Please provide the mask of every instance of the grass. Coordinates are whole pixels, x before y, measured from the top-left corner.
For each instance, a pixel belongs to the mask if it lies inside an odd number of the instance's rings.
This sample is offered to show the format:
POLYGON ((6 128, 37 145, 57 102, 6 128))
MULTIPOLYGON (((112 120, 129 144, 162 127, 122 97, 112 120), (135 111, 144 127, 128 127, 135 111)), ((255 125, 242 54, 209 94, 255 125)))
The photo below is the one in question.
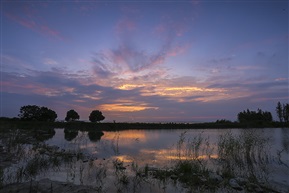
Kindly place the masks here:
POLYGON ((209 189, 212 191, 223 186, 228 186, 228 181, 233 178, 241 177, 247 179, 251 183, 259 184, 267 180, 270 173, 268 166, 270 158, 269 153, 269 138, 264 137, 260 131, 252 130, 243 130, 241 134, 237 135, 233 135, 230 131, 220 136, 217 145, 218 156, 217 160, 210 157, 212 153, 208 139, 203 138, 200 134, 190 139, 186 139, 186 132, 181 134, 178 142, 176 146, 177 151, 176 154, 178 158, 173 166, 168 170, 161 170, 157 171, 155 177, 161 180, 168 179, 170 178, 192 189, 204 190, 209 189), (213 176, 217 175, 224 180, 216 181, 213 176), (214 162, 217 161, 217 168, 209 166, 214 162), (206 154, 206 159, 201 155, 206 154))
POLYGON ((218 144, 218 151, 219 159, 223 160, 222 165, 227 175, 230 176, 238 174, 251 179, 257 179, 257 174, 260 179, 260 174, 264 175, 264 179, 268 171, 267 162, 270 158, 268 144, 270 140, 269 138, 265 138, 260 131, 252 130, 243 130, 239 136, 235 136, 230 132, 221 135, 218 144))

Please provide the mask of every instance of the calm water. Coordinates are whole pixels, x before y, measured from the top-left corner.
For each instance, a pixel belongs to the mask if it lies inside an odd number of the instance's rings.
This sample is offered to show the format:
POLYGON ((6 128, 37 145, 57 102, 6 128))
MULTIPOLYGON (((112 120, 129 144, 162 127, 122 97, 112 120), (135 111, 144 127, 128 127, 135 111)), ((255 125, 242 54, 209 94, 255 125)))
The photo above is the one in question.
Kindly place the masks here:
MULTIPOLYGON (((199 158, 207 158, 209 148, 211 157, 216 158, 218 157, 217 151, 218 147, 217 146, 220 136, 229 132, 236 137, 249 130, 237 129, 208 129, 186 130, 129 130, 113 132, 105 132, 101 139, 96 141, 91 141, 88 136, 87 132, 78 132, 78 135, 70 141, 65 140, 63 129, 56 129, 56 133, 54 137, 46 142, 48 143, 46 144, 55 145, 65 149, 78 149, 86 155, 95 159, 107 159, 105 160, 119 159, 127 164, 136 163, 140 166, 144 166, 146 164, 153 167, 161 167, 172 164, 174 160, 179 159, 176 150, 182 134, 185 142, 191 141, 201 138, 203 144, 199 151, 199 158), (209 147, 205 144, 205 143, 209 144, 209 147)), ((271 129, 250 129, 250 133, 268 141, 266 144, 266 151, 269 151, 270 163, 270 176, 272 180, 285 184, 289 184, 288 178, 289 154, 289 133, 288 129, 271 129), (287 166, 283 167, 285 163, 287 166), (278 151, 280 156, 277 155, 278 151)))
POLYGON ((167 161, 171 161, 173 159, 173 155, 182 134, 187 142, 196 138, 201 137, 203 141, 208 141, 213 152, 213 156, 217 156, 217 145, 220 135, 223 135, 229 132, 236 136, 240 135, 245 131, 249 130, 255 135, 269 140, 267 147, 270 151, 272 156, 278 151, 282 151, 282 155, 283 161, 289 163, 289 129, 280 129, 282 128, 272 129, 267 129, 214 129, 178 130, 128 130, 113 132, 104 132, 104 134, 100 140, 92 141, 90 140, 87 132, 78 132, 77 136, 69 141, 65 139, 64 129, 55 129, 56 133, 54 137, 45 142, 50 145, 56 145, 65 149, 78 149, 86 154, 96 158, 103 158, 108 159, 117 157, 123 161, 128 162, 133 161, 137 161, 156 165, 160 165, 167 161))
MULTIPOLYGON (((38 175, 35 179, 48 178, 53 180, 74 182, 76 184, 101 185, 105 186, 105 182, 100 179, 101 172, 106 171, 104 177, 109 192, 110 182, 114 180, 110 174, 114 174, 113 164, 115 160, 120 161, 126 169, 125 171, 127 176, 133 175, 132 166, 136 166, 140 168, 147 166, 154 168, 169 168, 178 160, 196 158, 206 161, 207 167, 213 170, 217 170, 219 166, 215 160, 221 158, 218 152, 220 137, 229 134, 237 139, 250 139, 253 135, 255 140, 259 140, 259 144, 255 144, 256 148, 254 151, 262 158, 259 159, 266 159, 266 170, 261 170, 260 175, 266 175, 266 179, 271 183, 277 186, 283 187, 284 191, 289 185, 289 129, 271 129, 208 129, 186 130, 128 130, 111 132, 105 132, 101 138, 92 136, 87 132, 79 132, 69 135, 65 134, 63 129, 55 129, 56 133, 53 138, 49 139, 45 143, 49 145, 57 146, 62 149, 82 152, 86 157, 82 160, 75 160, 74 164, 63 165, 56 170, 54 169, 38 175), (258 151, 264 152, 260 156, 258 151), (99 175, 95 177, 95 172, 99 175)), ((182 191, 176 187, 170 186, 166 192, 182 191)), ((158 193, 161 190, 153 190, 158 193)))

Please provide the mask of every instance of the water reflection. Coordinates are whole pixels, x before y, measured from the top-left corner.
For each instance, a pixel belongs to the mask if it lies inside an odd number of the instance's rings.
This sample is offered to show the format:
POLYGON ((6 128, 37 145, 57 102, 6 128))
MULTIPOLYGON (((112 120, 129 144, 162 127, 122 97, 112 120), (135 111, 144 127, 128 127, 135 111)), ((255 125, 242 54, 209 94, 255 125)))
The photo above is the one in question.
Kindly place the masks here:
POLYGON ((289 131, 288 131, 289 129, 287 128, 282 128, 282 145, 286 153, 289 153, 289 131))
MULTIPOLYGON (((151 131, 141 130, 131 130, 112 132, 103 132, 96 131, 82 132, 81 137, 78 131, 68 130, 64 130, 64 138, 70 143, 66 144, 62 141, 57 141, 57 137, 47 142, 53 145, 57 145, 61 144, 65 147, 76 145, 89 154, 93 154, 98 157, 102 157, 108 159, 116 156, 129 157, 141 162, 152 162, 159 165, 179 159, 183 160, 188 159, 215 159, 219 158, 221 144, 219 144, 220 137, 229 132, 231 136, 224 136, 228 138, 226 146, 232 148, 225 151, 231 151, 232 156, 245 155, 242 159, 246 159, 248 163, 252 163, 259 159, 261 153, 267 152, 276 155, 275 151, 284 149, 284 158, 288 153, 288 131, 285 129, 279 129, 282 133, 282 144, 280 139, 274 139, 279 136, 270 134, 277 132, 277 129, 273 130, 260 130, 248 129, 244 130, 232 129, 209 129, 205 130, 188 130, 185 134, 185 138, 181 138, 182 134, 185 130, 155 130, 151 131), (274 144, 265 144, 266 140, 274 144), (268 149, 271 145, 275 148, 268 149), (280 146, 278 146, 278 141, 280 141, 280 146)), ((62 132, 57 132, 58 136, 62 132)), ((227 154, 230 152, 224 152, 227 154)))
POLYGON ((115 140, 119 134, 119 137, 121 137, 122 145, 126 145, 130 146, 136 142, 143 142, 141 143, 147 142, 147 137, 154 138, 158 137, 156 135, 152 136, 147 133, 143 130, 125 130, 125 131, 107 132, 104 133, 104 139, 107 140, 115 140))
MULTIPOLYGON (((97 183, 101 182, 98 186, 103 186, 104 178, 108 180, 117 179, 125 183, 128 177, 135 177, 141 168, 150 167, 171 169, 178 163, 192 163, 208 170, 230 176, 239 176, 247 178, 257 178, 262 180, 275 179, 279 182, 285 183, 289 183, 285 178, 288 176, 288 169, 285 164, 279 164, 288 162, 288 130, 282 129, 215 129, 193 130, 132 130, 112 132, 87 131, 83 131, 63 129, 56 129, 56 136, 46 142, 47 146, 41 147, 37 147, 38 152, 44 152, 48 149, 51 157, 55 157, 58 159, 48 160, 59 164, 58 160, 60 155, 64 158, 71 158, 72 162, 61 167, 60 171, 52 171, 44 176, 52 178, 58 176, 57 180, 65 181, 67 176, 72 177, 67 180, 75 183, 76 177, 78 183, 85 184, 97 183), (63 153, 71 150, 81 154, 84 158, 79 158, 76 153, 63 153), (96 183, 94 179, 99 179, 96 183)), ((41 154, 45 159, 47 154, 41 154)))
POLYGON ((103 132, 97 131, 89 131, 88 134, 88 136, 91 142, 95 142, 99 141, 104 134, 103 132))
POLYGON ((70 141, 71 141, 77 137, 78 135, 78 130, 66 129, 68 128, 64 129, 64 136, 65 140, 70 141))
POLYGON ((48 130, 43 130, 35 131, 34 134, 35 139, 42 142, 45 141, 46 141, 53 138, 55 134, 55 130, 53 129, 46 129, 48 130))

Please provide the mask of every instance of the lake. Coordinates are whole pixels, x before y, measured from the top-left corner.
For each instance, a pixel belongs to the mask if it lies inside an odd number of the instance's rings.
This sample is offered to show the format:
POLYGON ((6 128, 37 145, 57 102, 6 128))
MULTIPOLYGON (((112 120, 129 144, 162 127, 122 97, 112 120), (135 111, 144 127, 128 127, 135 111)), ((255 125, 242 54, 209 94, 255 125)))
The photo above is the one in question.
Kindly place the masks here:
MULTIPOLYGON (((195 172, 204 183, 208 183, 209 176, 213 173, 226 178, 240 177, 258 182, 260 186, 265 184, 281 192, 287 192, 289 185, 289 129, 280 128, 252 129, 206 129, 142 130, 103 131, 103 135, 95 134, 84 131, 65 132, 61 129, 55 129, 55 135, 43 143, 47 146, 53 147, 58 151, 80 153, 82 158, 73 155, 71 161, 62 161, 55 167, 50 167, 38 173, 32 178, 36 180, 46 178, 53 180, 78 184, 91 185, 99 188, 100 192, 146 192, 185 192, 192 189, 193 184, 183 180, 186 170, 179 177, 175 171, 181 173, 180 166, 184 167, 184 163, 193 164, 195 172), (166 178, 160 178, 162 174, 171 175, 166 178)), ((30 152, 30 156, 34 154, 31 146, 27 146, 26 152, 30 152)), ((6 169, 7 173, 16 171, 15 166, 6 169)), ((213 187, 213 192, 223 192, 222 188, 213 187)), ((26 158, 21 162, 22 166, 30 159, 26 158)))

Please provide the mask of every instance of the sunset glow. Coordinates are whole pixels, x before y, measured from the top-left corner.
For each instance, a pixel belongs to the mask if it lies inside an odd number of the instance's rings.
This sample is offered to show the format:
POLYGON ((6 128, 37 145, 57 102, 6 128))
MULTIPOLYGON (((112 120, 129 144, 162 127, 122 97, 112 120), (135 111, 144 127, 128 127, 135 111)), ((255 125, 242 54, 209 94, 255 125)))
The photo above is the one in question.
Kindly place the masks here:
POLYGON ((91 111, 97 109, 103 112, 106 121, 132 122, 213 121, 217 117, 234 121, 238 112, 248 108, 255 110, 259 108, 274 113, 277 102, 288 103, 288 36, 288 1, 282 1, 177 1, 46 1, 14 1, 2 0, 1 5, 1 99, 0 116, 16 117, 21 106, 32 104, 49 107, 58 113, 58 120, 63 120, 68 110, 73 109, 79 112, 80 120, 87 120, 91 111))
POLYGON ((104 105, 100 105, 100 109, 102 109, 104 111, 114 111, 125 112, 129 112, 142 111, 148 109, 157 109, 157 107, 150 107, 145 105, 147 104, 143 104, 139 106, 135 106, 134 104, 102 104, 104 105))

